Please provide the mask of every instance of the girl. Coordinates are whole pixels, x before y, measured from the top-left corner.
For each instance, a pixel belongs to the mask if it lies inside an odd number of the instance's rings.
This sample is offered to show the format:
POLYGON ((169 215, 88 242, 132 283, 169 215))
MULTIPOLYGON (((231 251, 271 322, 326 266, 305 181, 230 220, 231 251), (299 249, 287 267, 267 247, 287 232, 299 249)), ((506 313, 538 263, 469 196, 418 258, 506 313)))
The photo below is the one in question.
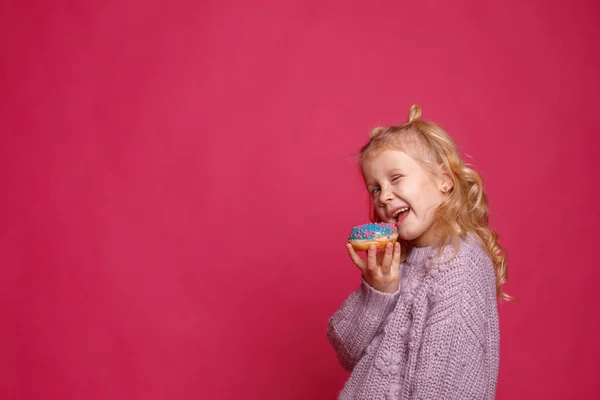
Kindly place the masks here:
POLYGON ((496 298, 511 300, 502 290, 507 274, 503 251, 497 240, 497 234, 488 227, 488 206, 480 175, 467 167, 460 157, 451 138, 436 123, 420 120, 421 109, 415 105, 410 109, 408 122, 402 125, 375 129, 371 132, 369 142, 361 149, 359 161, 364 181, 373 201, 372 222, 390 222, 396 224, 400 238, 394 247, 390 244, 378 255, 373 245, 368 251, 365 261, 347 244, 348 253, 363 275, 361 285, 329 320, 327 334, 341 364, 351 374, 338 399, 494 399, 499 363, 499 330, 496 298))

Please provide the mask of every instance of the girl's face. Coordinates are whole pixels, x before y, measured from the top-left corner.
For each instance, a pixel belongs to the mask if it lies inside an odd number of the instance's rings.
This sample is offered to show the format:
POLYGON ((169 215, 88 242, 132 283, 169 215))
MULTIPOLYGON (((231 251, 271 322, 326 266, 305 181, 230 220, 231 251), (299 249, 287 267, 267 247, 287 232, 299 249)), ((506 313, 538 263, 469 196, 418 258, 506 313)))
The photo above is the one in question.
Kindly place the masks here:
POLYGON ((437 243, 437 237, 430 229, 434 221, 436 209, 443 199, 449 186, 449 182, 442 173, 442 167, 438 166, 438 174, 434 174, 404 152, 397 150, 385 150, 367 158, 362 163, 362 173, 368 190, 372 195, 376 212, 382 221, 393 223, 397 226, 400 238, 412 242, 417 246, 429 246, 437 243))

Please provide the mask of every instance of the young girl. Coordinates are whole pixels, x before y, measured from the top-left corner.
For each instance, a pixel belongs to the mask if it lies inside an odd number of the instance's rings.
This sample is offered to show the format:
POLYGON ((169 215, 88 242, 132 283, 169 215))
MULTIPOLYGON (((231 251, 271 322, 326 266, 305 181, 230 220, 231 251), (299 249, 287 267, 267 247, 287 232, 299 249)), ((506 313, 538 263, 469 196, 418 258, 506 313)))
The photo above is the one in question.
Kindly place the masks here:
POLYGON ((497 234, 488 227, 488 206, 480 175, 467 167, 460 157, 451 138, 436 123, 420 120, 421 110, 416 104, 410 108, 408 124, 379 128, 371 132, 369 142, 361 149, 359 162, 364 180, 373 201, 372 222, 393 222, 399 230, 399 239, 395 246, 389 245, 378 254, 373 245, 367 252, 367 257, 364 261, 348 243, 347 249, 352 260, 362 273, 361 285, 329 320, 327 335, 342 366, 352 372, 338 399, 491 399, 495 397, 499 360, 499 330, 496 298, 511 300, 502 290, 507 274, 503 251, 497 241, 497 234))

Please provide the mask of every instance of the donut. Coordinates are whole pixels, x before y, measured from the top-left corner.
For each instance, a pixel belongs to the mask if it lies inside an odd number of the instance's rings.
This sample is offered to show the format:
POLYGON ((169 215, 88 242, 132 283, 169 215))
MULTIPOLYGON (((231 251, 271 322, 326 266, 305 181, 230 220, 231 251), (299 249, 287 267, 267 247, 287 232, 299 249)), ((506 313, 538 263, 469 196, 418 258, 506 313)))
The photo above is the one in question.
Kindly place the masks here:
POLYGON ((384 248, 389 241, 394 245, 396 243, 398 236, 398 232, 396 226, 391 223, 369 223, 354 227, 351 232, 348 241, 356 251, 363 251, 367 250, 371 244, 375 245, 378 250, 384 248))

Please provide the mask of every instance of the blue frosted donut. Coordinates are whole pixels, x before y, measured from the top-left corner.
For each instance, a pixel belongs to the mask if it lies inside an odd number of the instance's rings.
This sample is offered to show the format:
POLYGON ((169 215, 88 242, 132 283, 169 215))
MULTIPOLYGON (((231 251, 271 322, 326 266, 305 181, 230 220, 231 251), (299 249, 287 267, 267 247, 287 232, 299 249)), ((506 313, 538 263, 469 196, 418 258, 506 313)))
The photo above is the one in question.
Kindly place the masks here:
POLYGON ((395 244, 398 237, 398 232, 396 226, 391 223, 368 223, 366 224, 360 225, 353 228, 348 239, 353 248, 358 251, 367 250, 371 244, 375 245, 378 249, 385 247, 388 242, 395 244))

